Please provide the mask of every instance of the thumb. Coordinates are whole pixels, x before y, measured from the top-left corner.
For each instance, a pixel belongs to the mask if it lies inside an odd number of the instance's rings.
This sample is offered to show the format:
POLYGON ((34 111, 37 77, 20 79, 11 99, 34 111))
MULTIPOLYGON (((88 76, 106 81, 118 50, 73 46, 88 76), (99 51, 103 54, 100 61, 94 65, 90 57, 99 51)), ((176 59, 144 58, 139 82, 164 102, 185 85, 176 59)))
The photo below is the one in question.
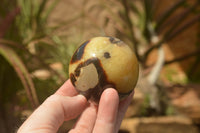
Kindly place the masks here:
POLYGON ((56 132, 64 121, 65 120, 69 120, 74 118, 78 116, 85 108, 87 104, 87 101, 85 97, 81 95, 79 95, 72 97, 63 96, 55 94, 45 100, 43 104, 37 109, 33 112, 33 113, 25 122, 20 128, 18 131, 18 133, 32 132, 42 132, 51 133, 56 132))

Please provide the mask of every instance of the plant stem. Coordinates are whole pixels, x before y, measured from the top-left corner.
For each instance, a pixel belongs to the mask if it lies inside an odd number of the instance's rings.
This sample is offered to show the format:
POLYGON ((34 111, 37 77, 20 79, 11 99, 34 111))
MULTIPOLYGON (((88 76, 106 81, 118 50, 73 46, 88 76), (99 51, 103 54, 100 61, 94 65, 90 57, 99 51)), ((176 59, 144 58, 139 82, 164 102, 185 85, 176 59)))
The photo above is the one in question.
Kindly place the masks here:
POLYGON ((122 0, 122 3, 125 10, 125 15, 127 22, 126 20, 130 34, 130 38, 132 43, 133 43, 134 47, 134 49, 136 56, 139 61, 141 61, 141 59, 139 55, 138 46, 138 42, 135 36, 133 29, 133 25, 129 16, 129 9, 127 0, 122 0))
POLYGON ((165 34, 161 41, 160 41, 155 45, 154 45, 148 49, 145 53, 143 57, 145 63, 147 61, 145 60, 149 57, 148 56, 151 52, 152 51, 155 49, 161 47, 164 42, 172 40, 174 38, 186 29, 193 25, 195 23, 199 21, 200 19, 200 14, 196 16, 187 23, 178 29, 176 30, 172 29, 174 30, 171 29, 165 34))
POLYGON ((190 21, 175 31, 168 35, 166 35, 166 39, 164 40, 168 41, 171 40, 181 33, 183 31, 191 26, 195 23, 199 21, 200 19, 200 14, 195 17, 190 21))
POLYGON ((150 24, 152 21, 152 4, 154 0, 144 0, 144 4, 143 7, 144 5, 145 15, 144 25, 144 29, 143 33, 145 37, 148 42, 149 44, 151 40, 151 34, 149 30, 149 25, 152 25, 150 24))
POLYGON ((154 49, 158 48, 163 45, 163 44, 165 40, 160 40, 157 44, 150 47, 145 53, 143 57, 143 60, 145 63, 149 55, 154 49))
POLYGON ((178 2, 174 4, 174 5, 161 15, 161 16, 157 22, 155 29, 156 32, 160 31, 160 28, 165 21, 166 20, 170 17, 169 16, 173 15, 171 14, 175 12, 173 11, 176 11, 180 6, 184 4, 186 0, 179 0, 178 2))
POLYGON ((179 18, 173 25, 165 34, 164 37, 166 37, 170 35, 183 21, 184 23, 184 18, 185 20, 192 11, 193 10, 198 6, 199 1, 197 1, 194 5, 187 10, 178 15, 178 19, 179 18))
POLYGON ((199 49, 194 52, 188 54, 181 57, 179 57, 169 61, 165 61, 164 65, 168 65, 173 63, 176 62, 182 61, 186 59, 190 58, 194 56, 199 55, 200 51, 200 49, 199 49))

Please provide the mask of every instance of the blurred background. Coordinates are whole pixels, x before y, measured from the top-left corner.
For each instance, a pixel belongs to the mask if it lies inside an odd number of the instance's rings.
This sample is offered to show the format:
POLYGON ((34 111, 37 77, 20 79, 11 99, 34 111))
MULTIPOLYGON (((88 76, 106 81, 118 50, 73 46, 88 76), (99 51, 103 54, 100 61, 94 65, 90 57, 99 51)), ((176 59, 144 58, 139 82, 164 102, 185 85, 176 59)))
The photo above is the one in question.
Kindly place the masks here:
MULTIPOLYGON (((68 79, 68 65, 71 57, 76 48, 86 40, 96 36, 111 36, 118 37, 129 45, 135 52, 140 64, 140 76, 137 87, 135 89, 135 95, 128 109, 121 126, 120 133, 200 133, 200 1, 198 0, 126 0, 26 0, 1 0, 0 7, 0 133, 7 133, 15 132, 21 124, 32 112, 41 103, 49 96, 54 93, 61 84, 68 79)), ((63 124, 59 131, 61 133, 68 131, 73 125, 76 120, 72 120, 63 124)))

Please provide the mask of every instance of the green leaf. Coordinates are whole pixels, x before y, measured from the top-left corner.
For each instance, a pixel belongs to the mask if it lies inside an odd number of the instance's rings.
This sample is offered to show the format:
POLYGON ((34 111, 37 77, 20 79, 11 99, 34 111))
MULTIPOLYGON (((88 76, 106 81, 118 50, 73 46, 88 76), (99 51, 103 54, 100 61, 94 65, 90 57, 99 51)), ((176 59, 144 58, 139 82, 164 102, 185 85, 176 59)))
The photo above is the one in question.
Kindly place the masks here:
POLYGON ((38 105, 39 104, 37 96, 35 89, 34 84, 28 71, 26 68, 26 67, 20 58, 11 48, 4 45, 0 44, 0 53, 12 67, 13 67, 21 81, 24 87, 24 88, 26 91, 28 98, 30 101, 33 108, 36 108, 38 105))

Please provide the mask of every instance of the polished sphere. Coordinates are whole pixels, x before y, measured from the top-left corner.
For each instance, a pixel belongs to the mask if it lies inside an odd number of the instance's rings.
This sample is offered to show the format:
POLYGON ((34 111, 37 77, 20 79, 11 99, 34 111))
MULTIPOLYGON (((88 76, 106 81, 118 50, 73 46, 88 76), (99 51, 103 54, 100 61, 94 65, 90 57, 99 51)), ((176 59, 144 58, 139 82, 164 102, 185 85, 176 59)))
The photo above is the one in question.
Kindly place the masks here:
POLYGON ((119 95, 120 99, 122 99, 129 95, 133 90, 137 82, 139 73, 139 67, 137 59, 134 53, 129 46, 122 41, 116 38, 112 37, 96 37, 87 41, 80 46, 75 52, 71 59, 69 67, 69 76, 72 83, 78 92, 84 95, 86 98, 98 103, 101 95, 104 90, 111 87, 117 90, 119 95))

